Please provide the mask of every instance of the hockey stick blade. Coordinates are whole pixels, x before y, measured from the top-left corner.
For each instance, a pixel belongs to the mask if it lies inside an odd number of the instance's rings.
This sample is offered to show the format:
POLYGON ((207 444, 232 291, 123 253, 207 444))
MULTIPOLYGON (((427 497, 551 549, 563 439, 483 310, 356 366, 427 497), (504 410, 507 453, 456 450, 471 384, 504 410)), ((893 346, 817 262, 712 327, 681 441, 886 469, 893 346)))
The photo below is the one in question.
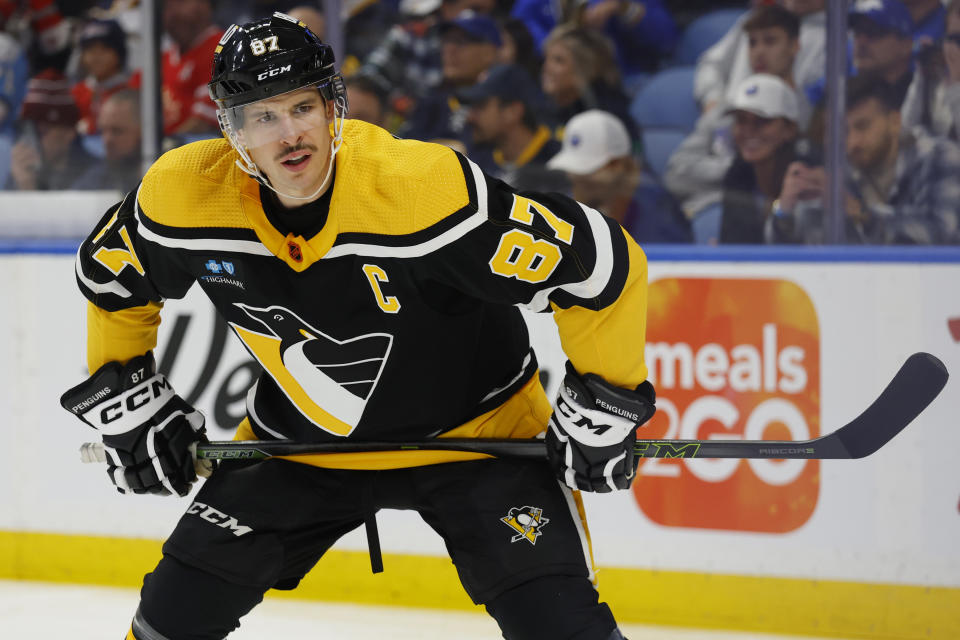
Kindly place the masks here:
MULTIPOLYGON (((825 436, 805 441, 677 440, 637 440, 634 449, 636 457, 653 458, 765 458, 841 459, 862 458, 877 451, 907 426, 937 397, 948 379, 947 370, 940 360, 928 353, 915 353, 909 358, 875 401, 860 415, 848 424, 825 436)), ((199 465, 203 460, 256 460, 274 457, 294 457, 308 455, 400 451, 456 451, 498 457, 544 459, 547 453, 542 439, 474 439, 438 438, 419 442, 365 442, 305 443, 286 440, 268 441, 217 441, 198 444, 196 453, 199 465)), ((105 461, 105 455, 100 443, 85 443, 81 448, 83 462, 105 461)))
POLYGON ((887 443, 915 419, 939 394, 946 384, 949 377, 948 371, 942 361, 929 353, 919 352, 911 355, 892 380, 876 400, 859 416, 834 434, 852 458, 861 458, 872 454, 887 443))
POLYGON ((638 457, 681 458, 753 458, 856 459, 871 455, 885 445, 917 417, 939 394, 949 378, 945 365, 930 353, 919 352, 910 356, 887 386, 868 408, 850 422, 829 434, 807 441, 775 441, 697 440, 637 441, 635 453, 638 457))

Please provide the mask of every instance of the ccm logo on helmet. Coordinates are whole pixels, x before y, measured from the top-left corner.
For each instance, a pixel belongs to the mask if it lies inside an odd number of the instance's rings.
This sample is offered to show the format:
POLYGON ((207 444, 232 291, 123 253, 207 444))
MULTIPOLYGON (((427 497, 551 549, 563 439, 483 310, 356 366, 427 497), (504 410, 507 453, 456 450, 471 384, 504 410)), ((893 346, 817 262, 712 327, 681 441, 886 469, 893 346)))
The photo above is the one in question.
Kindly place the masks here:
POLYGON ((166 392, 171 393, 173 389, 165 377, 161 376, 151 380, 140 388, 128 393, 125 397, 104 407, 100 415, 101 424, 107 424, 121 418, 125 412, 132 412, 143 406, 152 400, 159 398, 166 392))
POLYGON ((287 65, 269 70, 258 74, 257 79, 259 81, 269 77, 273 77, 287 72, 291 70, 292 65, 287 65))

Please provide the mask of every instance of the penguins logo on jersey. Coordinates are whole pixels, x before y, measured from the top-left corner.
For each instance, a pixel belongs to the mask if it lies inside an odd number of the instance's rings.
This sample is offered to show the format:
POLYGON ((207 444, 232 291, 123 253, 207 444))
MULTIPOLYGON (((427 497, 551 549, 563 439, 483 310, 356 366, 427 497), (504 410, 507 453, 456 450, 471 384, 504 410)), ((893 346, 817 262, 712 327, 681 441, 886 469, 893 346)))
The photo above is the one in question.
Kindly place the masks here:
POLYGON ((358 425, 368 400, 376 387, 391 349, 393 336, 383 333, 367 334, 339 341, 310 325, 285 307, 258 308, 236 303, 234 304, 259 325, 257 331, 230 322, 231 326, 250 352, 271 376, 299 411, 316 426, 335 435, 348 436, 358 425))
POLYGON ((517 533, 511 539, 511 543, 526 539, 531 545, 535 545, 543 527, 549 523, 550 519, 543 517, 541 508, 526 506, 518 508, 510 508, 508 514, 500 520, 517 533))

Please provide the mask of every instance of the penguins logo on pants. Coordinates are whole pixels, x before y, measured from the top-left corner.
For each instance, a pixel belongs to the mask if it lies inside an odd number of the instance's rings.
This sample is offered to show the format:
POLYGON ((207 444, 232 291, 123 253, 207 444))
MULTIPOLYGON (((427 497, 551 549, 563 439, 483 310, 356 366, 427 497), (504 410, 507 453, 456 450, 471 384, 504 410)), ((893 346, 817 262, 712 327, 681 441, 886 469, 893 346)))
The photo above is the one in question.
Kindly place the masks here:
POLYGON ((518 533, 511 538, 511 543, 526 539, 531 545, 535 545, 538 538, 542 534, 542 529, 550 520, 542 516, 542 508, 525 506, 518 508, 511 508, 506 517, 500 518, 502 522, 518 533))

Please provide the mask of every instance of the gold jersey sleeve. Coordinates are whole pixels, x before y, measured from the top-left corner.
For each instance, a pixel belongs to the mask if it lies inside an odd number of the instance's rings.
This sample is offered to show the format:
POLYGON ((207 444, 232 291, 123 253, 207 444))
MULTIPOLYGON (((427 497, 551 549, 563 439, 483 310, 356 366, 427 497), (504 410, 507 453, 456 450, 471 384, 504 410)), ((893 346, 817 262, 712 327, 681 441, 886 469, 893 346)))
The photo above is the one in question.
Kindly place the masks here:
POLYGON ((110 312, 88 302, 87 309, 87 353, 88 369, 91 374, 107 363, 113 361, 124 363, 155 348, 157 343, 157 334, 160 322, 160 312, 162 305, 150 302, 146 305, 110 312))
POLYGON ((613 385, 632 389, 647 379, 648 372, 644 357, 647 304, 647 263, 645 253, 624 230, 629 259, 629 271, 619 295, 613 303, 599 310, 588 309, 577 305, 563 308, 551 303, 564 352, 578 372, 598 374, 613 385))

